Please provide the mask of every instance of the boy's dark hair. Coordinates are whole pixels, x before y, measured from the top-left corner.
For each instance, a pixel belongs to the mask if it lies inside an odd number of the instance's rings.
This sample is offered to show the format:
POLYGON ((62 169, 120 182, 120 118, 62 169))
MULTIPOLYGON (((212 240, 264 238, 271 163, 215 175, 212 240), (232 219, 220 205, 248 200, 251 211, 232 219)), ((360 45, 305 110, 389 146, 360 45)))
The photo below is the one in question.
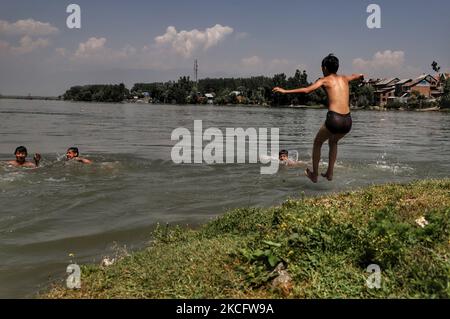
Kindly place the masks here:
POLYGON ((331 73, 335 73, 338 71, 339 67, 339 59, 331 53, 322 60, 322 67, 327 69, 327 71, 331 73))
POLYGON ((70 147, 67 151, 67 152, 71 151, 77 154, 78 157, 79 155, 79 151, 77 147, 70 147))
POLYGON ((20 146, 16 148, 14 154, 15 156, 18 153, 25 153, 27 156, 27 151, 26 147, 22 146, 20 146))
POLYGON ((279 152, 279 156, 283 155, 287 155, 288 157, 288 151, 286 150, 282 150, 279 152))

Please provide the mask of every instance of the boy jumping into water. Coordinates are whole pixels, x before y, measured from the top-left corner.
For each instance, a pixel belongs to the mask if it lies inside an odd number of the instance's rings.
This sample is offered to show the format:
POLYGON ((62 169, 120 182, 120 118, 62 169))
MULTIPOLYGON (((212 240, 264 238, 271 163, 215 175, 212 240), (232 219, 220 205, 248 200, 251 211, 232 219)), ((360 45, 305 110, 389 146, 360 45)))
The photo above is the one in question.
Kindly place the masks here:
POLYGON ((318 169, 321 153, 321 147, 327 139, 329 142, 329 163, 327 172, 321 175, 331 181, 333 178, 333 170, 337 155, 337 145, 339 140, 349 133, 352 127, 352 120, 349 105, 349 82, 362 79, 364 78, 363 74, 352 75, 348 76, 336 74, 339 67, 339 59, 332 54, 330 54, 322 60, 322 71, 324 76, 308 87, 291 90, 286 90, 279 87, 274 87, 273 92, 278 92, 283 94, 300 93, 310 93, 324 86, 327 93, 329 102, 328 111, 325 123, 320 129, 317 134, 314 141, 312 160, 313 164, 313 170, 306 169, 305 174, 312 182, 317 183, 318 175, 318 169))
POLYGON ((35 168, 38 167, 39 163, 41 159, 41 155, 37 153, 34 156, 34 163, 26 160, 26 158, 28 155, 26 147, 22 146, 20 146, 15 149, 14 156, 15 154, 16 159, 14 160, 6 162, 10 165, 17 167, 35 168))
POLYGON ((84 158, 80 157, 79 155, 79 151, 77 147, 71 147, 67 150, 66 155, 67 160, 73 160, 86 164, 91 164, 92 162, 91 160, 84 158))

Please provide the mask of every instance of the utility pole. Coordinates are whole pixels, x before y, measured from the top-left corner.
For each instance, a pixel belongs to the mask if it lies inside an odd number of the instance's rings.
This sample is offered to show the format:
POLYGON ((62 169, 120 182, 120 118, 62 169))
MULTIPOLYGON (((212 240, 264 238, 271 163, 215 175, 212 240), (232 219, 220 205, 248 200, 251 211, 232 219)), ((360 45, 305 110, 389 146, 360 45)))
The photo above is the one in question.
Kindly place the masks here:
POLYGON ((197 59, 195 59, 194 63, 194 67, 195 83, 195 87, 197 91, 198 85, 198 63, 197 59))

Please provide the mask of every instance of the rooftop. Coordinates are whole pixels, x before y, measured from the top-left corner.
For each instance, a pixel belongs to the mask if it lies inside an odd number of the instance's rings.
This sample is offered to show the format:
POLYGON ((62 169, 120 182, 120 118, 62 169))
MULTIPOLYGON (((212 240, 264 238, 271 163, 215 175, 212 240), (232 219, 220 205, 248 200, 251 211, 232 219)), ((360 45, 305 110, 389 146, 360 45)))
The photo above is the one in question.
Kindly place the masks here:
POLYGON ((383 86, 391 84, 396 83, 401 80, 397 78, 390 78, 388 79, 384 79, 377 83, 375 84, 378 86, 383 86))

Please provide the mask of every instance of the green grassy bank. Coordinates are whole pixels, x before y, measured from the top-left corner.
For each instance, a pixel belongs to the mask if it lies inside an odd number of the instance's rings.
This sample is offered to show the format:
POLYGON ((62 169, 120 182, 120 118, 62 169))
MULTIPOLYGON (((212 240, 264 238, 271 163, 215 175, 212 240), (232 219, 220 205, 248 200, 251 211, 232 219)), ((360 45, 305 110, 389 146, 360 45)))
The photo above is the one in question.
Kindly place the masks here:
POLYGON ((154 240, 147 249, 125 256, 110 267, 91 265, 82 266, 82 287, 78 290, 68 290, 62 285, 56 285, 39 297, 50 298, 392 298, 450 298, 450 179, 417 181, 406 185, 390 184, 370 187, 365 189, 320 197, 288 200, 281 206, 267 209, 239 209, 232 211, 196 230, 160 227, 153 233, 154 240), (381 269, 381 289, 369 289, 366 285, 366 280, 370 274, 366 271, 368 264, 378 264, 381 269), (272 286, 272 282, 277 275, 273 270, 282 261, 292 280, 280 288, 272 286), (423 216, 428 223, 424 228, 417 224, 416 220, 423 216))

